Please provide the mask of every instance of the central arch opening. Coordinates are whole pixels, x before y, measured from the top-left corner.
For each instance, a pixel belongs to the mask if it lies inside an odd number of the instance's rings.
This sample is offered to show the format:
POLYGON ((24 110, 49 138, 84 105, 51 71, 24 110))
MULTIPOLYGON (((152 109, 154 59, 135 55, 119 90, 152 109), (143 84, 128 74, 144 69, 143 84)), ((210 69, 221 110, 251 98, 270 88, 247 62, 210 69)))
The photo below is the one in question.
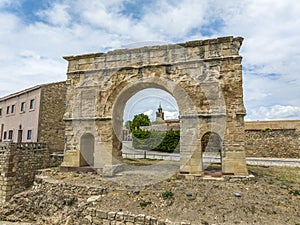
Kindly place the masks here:
MULTIPOLYGON (((195 162, 191 160, 191 155, 197 152, 196 146, 198 130, 199 119, 193 115, 197 115, 197 108, 194 102, 189 95, 190 90, 182 87, 171 80, 163 77, 151 77, 137 80, 138 81, 130 82, 115 89, 119 91, 117 95, 112 95, 110 101, 113 102, 112 109, 112 124, 113 132, 111 141, 112 145, 112 164, 119 164, 124 162, 124 158, 122 156, 122 143, 124 134, 123 131, 127 118, 124 112, 126 104, 133 96, 143 90, 151 88, 152 95, 156 94, 158 89, 165 92, 173 97, 178 107, 178 113, 180 120, 180 132, 179 136, 180 140, 180 144, 177 144, 178 148, 178 156, 177 161, 172 157, 149 166, 138 169, 139 171, 143 170, 152 171, 157 177, 157 179, 169 177, 176 174, 177 171, 186 172, 192 171, 194 173, 200 171, 201 162, 199 162, 197 166, 191 165, 195 162)), ((158 102, 162 100, 159 95, 159 100, 155 103, 153 111, 160 109, 158 102)), ((146 105, 149 105, 150 100, 148 99, 146 105)), ((143 110, 143 112, 147 112, 149 110, 143 110)), ((143 92, 139 93, 143 96, 143 92)))
POLYGON ((123 116, 122 139, 122 153, 123 159, 131 160, 136 159, 167 160, 179 160, 179 154, 180 145, 179 147, 180 130, 179 111, 177 103, 174 97, 169 93, 161 89, 155 88, 146 88, 136 93, 126 102, 123 116))

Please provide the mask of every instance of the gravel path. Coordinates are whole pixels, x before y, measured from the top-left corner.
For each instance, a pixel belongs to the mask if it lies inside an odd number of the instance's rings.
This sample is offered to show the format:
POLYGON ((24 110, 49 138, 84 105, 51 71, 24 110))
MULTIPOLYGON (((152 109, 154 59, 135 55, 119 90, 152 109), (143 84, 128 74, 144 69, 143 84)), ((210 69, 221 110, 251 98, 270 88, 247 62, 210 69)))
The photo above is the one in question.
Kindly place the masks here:
MULTIPOLYGON (((248 157, 247 156, 246 161, 248 165, 272 166, 281 166, 296 167, 300 167, 300 159, 292 158, 264 158, 252 157, 248 157)), ((180 154, 176 153, 169 154, 167 153, 163 153, 151 151, 146 151, 146 158, 151 159, 161 159, 166 160, 179 161, 180 159, 180 154)), ((144 158, 144 151, 142 150, 137 150, 131 151, 125 150, 127 151, 123 151, 123 157, 126 158, 144 158)), ((208 163, 206 162, 216 163, 220 162, 220 158, 216 156, 205 156, 204 158, 204 162, 208 163)))

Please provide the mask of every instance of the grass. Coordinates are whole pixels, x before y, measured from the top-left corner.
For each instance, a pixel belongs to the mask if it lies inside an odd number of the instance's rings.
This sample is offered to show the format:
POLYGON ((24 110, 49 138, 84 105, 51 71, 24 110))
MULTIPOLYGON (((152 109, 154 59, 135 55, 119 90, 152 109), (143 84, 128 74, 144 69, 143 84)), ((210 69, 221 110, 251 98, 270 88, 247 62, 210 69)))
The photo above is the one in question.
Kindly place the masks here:
POLYGON ((127 164, 139 166, 152 165, 160 162, 163 160, 157 159, 147 159, 149 158, 145 159, 141 158, 137 159, 127 158, 123 158, 123 162, 127 164))
POLYGON ((166 191, 162 193, 162 194, 163 199, 167 200, 165 199, 170 199, 174 197, 174 193, 171 191, 166 191))
POLYGON ((289 183, 300 184, 300 168, 298 167, 277 167, 273 166, 271 167, 253 166, 249 166, 248 164, 247 168, 257 176, 270 178, 269 182, 273 184, 276 180, 279 181, 289 183))

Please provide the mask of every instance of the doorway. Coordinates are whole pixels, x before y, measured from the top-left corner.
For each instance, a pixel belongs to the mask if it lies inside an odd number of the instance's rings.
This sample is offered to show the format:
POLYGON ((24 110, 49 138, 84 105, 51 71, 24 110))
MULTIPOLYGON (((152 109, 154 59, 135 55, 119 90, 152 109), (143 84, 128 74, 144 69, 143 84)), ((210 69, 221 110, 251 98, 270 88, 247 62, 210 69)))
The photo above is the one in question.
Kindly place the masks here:
POLYGON ((222 147, 222 140, 218 134, 214 132, 208 132, 203 135, 203 136, 201 140, 203 167, 204 174, 214 176, 221 176, 222 174, 222 167, 221 163, 222 161, 221 157, 222 147))
POLYGON ((18 137, 17 142, 20 143, 22 142, 23 132, 24 131, 20 129, 19 131, 18 129, 18 137))
POLYGON ((94 166, 94 151, 95 139, 93 135, 91 134, 85 134, 83 135, 82 135, 80 143, 80 166, 94 166))

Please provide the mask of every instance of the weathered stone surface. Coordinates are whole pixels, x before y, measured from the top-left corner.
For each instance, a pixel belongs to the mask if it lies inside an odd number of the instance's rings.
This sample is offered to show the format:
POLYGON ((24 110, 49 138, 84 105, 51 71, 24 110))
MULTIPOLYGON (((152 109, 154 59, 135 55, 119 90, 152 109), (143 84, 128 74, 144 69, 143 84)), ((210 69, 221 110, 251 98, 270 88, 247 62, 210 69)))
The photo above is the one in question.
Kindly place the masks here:
POLYGON ((122 125, 124 107, 128 99, 134 94, 146 88, 158 88, 169 92, 176 100, 180 111, 181 129, 180 147, 181 159, 181 173, 202 174, 202 157, 201 140, 203 136, 209 132, 214 132, 222 138, 222 160, 224 160, 223 172, 238 175, 247 175, 246 165, 244 155, 244 122, 245 110, 243 102, 241 57, 238 52, 244 38, 236 37, 225 37, 201 41, 193 41, 180 44, 116 50, 111 52, 65 57, 69 63, 67 75, 67 103, 64 118, 66 125, 66 141, 65 156, 63 166, 69 167, 92 166, 98 168, 103 168, 107 165, 118 164, 121 156, 122 125), (85 134, 91 134, 95 137, 92 163, 87 163, 83 156, 92 149, 82 145, 85 134), (229 151, 233 154, 225 154, 229 151))
POLYGON ((47 144, 43 143, 0 143, 0 202, 4 202, 9 200, 13 195, 25 190, 27 188, 31 186, 39 169, 42 169, 57 165, 57 162, 52 160, 50 156, 50 152, 47 144))
POLYGON ((65 104, 66 100, 66 82, 59 82, 42 86, 41 95, 41 99, 42 99, 40 107, 40 111, 39 126, 38 132, 39 142, 49 142, 49 150, 52 152, 62 152, 64 148, 64 139, 65 125, 63 120, 63 116, 65 112, 66 108, 65 104))
POLYGON ((123 171, 124 169, 125 164, 119 164, 115 165, 110 165, 104 166, 103 171, 103 176, 113 176, 118 173, 123 171))
POLYGON ((257 176, 251 179, 232 177, 226 181, 206 180, 196 180, 191 181, 183 179, 179 180, 175 179, 167 180, 158 183, 140 187, 141 191, 139 195, 132 194, 132 189, 126 185, 113 182, 110 178, 104 179, 96 174, 65 173, 54 171, 44 171, 40 177, 42 181, 35 184, 32 188, 14 196, 9 202, 0 207, 0 220, 31 222, 37 224, 128 224, 136 225, 147 224, 152 221, 156 224, 226 224, 231 225, 233 221, 238 224, 282 224, 282 220, 287 224, 297 224, 299 220, 299 212, 298 196, 292 194, 294 190, 299 190, 299 180, 297 176, 299 169, 251 167, 251 169, 257 176), (169 200, 162 199, 162 192, 166 190, 172 190, 174 197, 172 204, 168 204, 169 200), (100 201, 87 203, 87 199, 97 194, 102 196, 100 201), (152 202, 144 208, 140 206, 140 200, 152 202), (193 194, 192 198, 185 195, 188 189, 193 194), (288 172, 294 174, 287 177, 282 176, 288 172), (239 193, 242 197, 236 198, 234 193, 239 193), (269 176, 265 175, 275 169, 269 176), (110 220, 106 217, 111 213, 110 220), (133 222, 138 220, 146 222, 133 222), (127 221, 129 216, 131 221, 127 221))
POLYGON ((246 152, 247 156, 252 157, 262 157, 285 158, 300 158, 300 132, 293 130, 274 130, 270 131, 258 130, 246 130, 246 152))

